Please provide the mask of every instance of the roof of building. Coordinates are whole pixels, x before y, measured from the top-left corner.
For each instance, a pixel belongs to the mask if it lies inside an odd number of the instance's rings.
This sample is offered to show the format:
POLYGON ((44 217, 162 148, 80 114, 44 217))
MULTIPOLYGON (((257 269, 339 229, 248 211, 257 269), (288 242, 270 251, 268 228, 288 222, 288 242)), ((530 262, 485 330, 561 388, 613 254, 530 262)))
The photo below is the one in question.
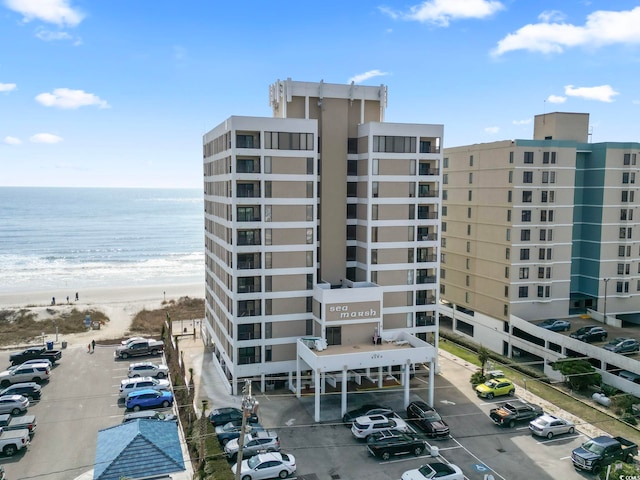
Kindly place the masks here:
POLYGON ((176 422, 162 422, 145 419, 138 420, 122 424, 99 431, 96 452, 94 472, 94 480, 118 480, 123 477, 136 478, 185 470, 184 462, 176 422))

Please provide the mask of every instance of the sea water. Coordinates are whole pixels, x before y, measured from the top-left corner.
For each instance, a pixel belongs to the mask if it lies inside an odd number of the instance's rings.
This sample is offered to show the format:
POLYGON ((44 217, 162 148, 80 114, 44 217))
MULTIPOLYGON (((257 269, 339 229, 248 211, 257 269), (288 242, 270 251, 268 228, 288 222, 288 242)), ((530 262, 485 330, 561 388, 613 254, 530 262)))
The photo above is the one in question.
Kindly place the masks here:
POLYGON ((71 188, 25 187, 0 187, 0 294, 67 288, 73 291, 84 288, 94 288, 160 284, 193 283, 204 281, 204 244, 203 197, 201 189, 71 188))

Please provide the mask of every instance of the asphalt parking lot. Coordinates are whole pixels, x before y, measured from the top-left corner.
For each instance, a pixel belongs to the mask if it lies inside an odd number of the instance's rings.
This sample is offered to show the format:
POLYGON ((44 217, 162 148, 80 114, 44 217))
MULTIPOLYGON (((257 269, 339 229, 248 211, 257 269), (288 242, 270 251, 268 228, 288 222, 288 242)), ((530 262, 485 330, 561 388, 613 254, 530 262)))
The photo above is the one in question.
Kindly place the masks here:
MULTIPOLYGON (((485 475, 490 474, 496 479, 507 480, 520 478, 553 479, 593 478, 572 469, 570 451, 587 439, 579 432, 575 435, 546 440, 531 437, 527 422, 512 429, 504 429, 494 425, 488 416, 489 409, 507 398, 488 401, 476 398, 469 384, 453 385, 446 376, 446 365, 442 364, 445 375, 436 375, 435 406, 451 427, 452 438, 428 442, 438 449, 438 458, 431 457, 431 448, 421 457, 397 457, 385 462, 370 456, 363 441, 356 440, 340 421, 339 409, 340 395, 327 395, 322 398, 322 410, 336 413, 336 419, 318 424, 313 423, 313 397, 297 398, 290 393, 282 392, 266 395, 253 391, 260 404, 259 414, 263 426, 278 431, 282 450, 295 455, 298 470, 295 478, 303 480, 331 480, 365 478, 369 480, 399 479, 404 471, 432 461, 447 461, 460 466, 469 480, 485 480, 485 475)), ((62 359, 52 372, 51 380, 43 386, 41 400, 28 409, 38 417, 38 429, 27 452, 8 458, 0 456, 0 464, 4 465, 9 479, 70 480, 91 469, 94 461, 98 430, 120 424, 124 410, 117 393, 120 380, 125 377, 129 361, 113 361, 113 347, 97 347, 95 354, 88 354, 85 347, 73 346, 64 350, 62 359)), ((403 418, 402 392, 392 391, 357 393, 349 396, 349 410, 365 403, 390 404, 403 418)), ((411 400, 427 397, 427 375, 419 375, 413 380, 411 400)), ((0 366, 8 365, 8 352, 0 352, 0 366)), ((226 405, 239 405, 240 398, 232 398, 226 405)), ((215 382, 202 388, 222 388, 215 382)), ((204 371, 214 370, 205 360, 204 371)))
MULTIPOLYGON (((63 357, 52 370, 50 380, 42 385, 41 401, 33 402, 27 412, 37 416, 37 429, 28 449, 8 458, 0 455, 0 463, 5 467, 7 478, 11 480, 27 479, 50 480, 71 480, 93 468, 98 431, 121 423, 124 412, 124 405, 118 402, 118 390, 121 379, 126 378, 129 361, 115 361, 113 355, 115 347, 96 346, 95 353, 87 353, 87 346, 73 345, 63 351, 63 357)), ((9 365, 8 358, 10 352, 1 351, 0 356, 0 369, 9 365)))

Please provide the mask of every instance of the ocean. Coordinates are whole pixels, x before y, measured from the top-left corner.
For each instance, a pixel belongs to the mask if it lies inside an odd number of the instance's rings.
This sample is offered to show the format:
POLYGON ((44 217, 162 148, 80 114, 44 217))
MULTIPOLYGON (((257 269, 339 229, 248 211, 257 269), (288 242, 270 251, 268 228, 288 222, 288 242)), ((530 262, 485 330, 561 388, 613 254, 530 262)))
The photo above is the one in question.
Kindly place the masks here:
POLYGON ((204 267, 203 198, 202 189, 79 188, 17 187, 0 187, 0 294, 66 289, 72 292, 88 288, 99 288, 204 282, 204 267))

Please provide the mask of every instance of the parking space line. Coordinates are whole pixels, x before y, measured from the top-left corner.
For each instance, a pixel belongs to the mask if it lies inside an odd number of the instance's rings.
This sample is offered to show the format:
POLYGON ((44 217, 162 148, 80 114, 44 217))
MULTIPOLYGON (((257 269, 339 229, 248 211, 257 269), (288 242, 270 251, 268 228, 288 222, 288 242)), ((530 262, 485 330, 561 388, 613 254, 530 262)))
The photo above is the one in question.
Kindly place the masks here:
POLYGON ((540 445, 564 440, 577 438, 585 436, 586 435, 580 434, 575 434, 577 435, 567 436, 557 436, 551 439, 546 440, 537 442, 535 443, 540 444, 540 445))
MULTIPOLYGON (((507 479, 501 475, 494 470, 494 469, 487 465, 487 463, 483 461, 464 446, 458 442, 455 438, 451 437, 452 440, 471 456, 475 459, 480 463, 486 466, 492 472, 497 476, 503 480, 507 479)), ((441 457, 446 460, 442 455, 441 457)), ((449 462, 447 461, 447 463, 451 463, 449 462)))

